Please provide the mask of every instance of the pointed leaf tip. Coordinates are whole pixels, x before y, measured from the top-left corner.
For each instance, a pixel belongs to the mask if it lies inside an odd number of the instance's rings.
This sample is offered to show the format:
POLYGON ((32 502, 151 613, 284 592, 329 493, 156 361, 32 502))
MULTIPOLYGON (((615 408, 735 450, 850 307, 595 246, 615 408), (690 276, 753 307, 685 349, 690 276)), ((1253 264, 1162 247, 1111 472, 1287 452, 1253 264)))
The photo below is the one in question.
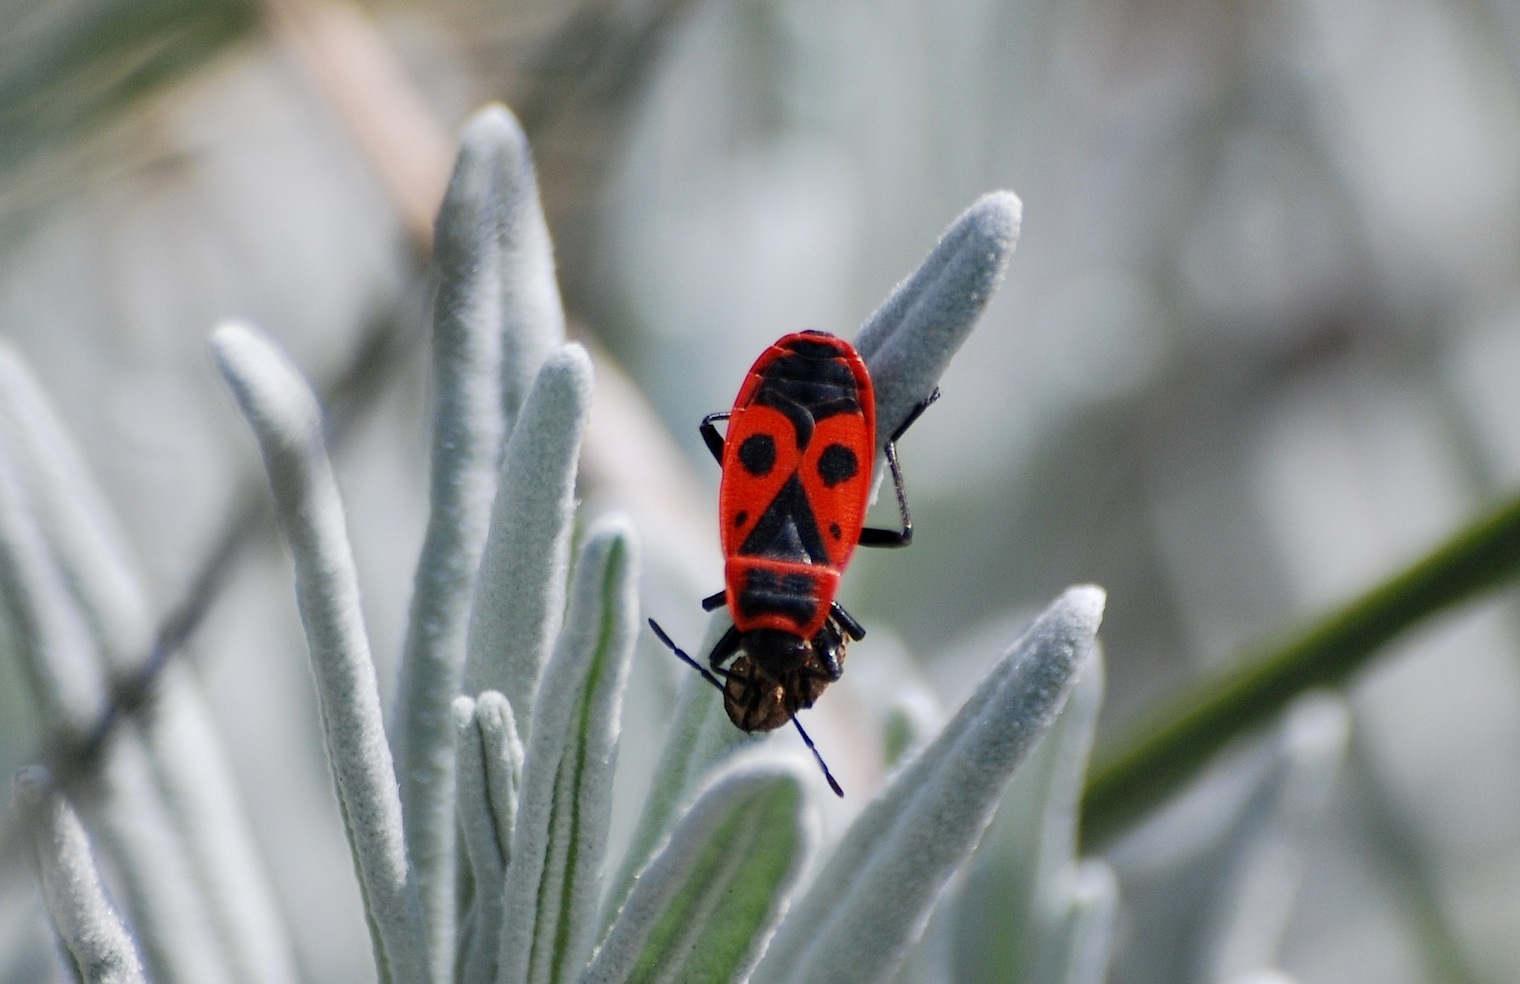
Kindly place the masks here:
POLYGON ((1095 637, 1101 624, 1106 604, 1106 591, 1095 585, 1078 585, 1067 589, 1051 608, 1047 617, 1063 619, 1070 625, 1074 634, 1095 637))
POLYGON ((1101 589, 1085 586, 1069 589, 1046 610, 989 673, 935 741, 895 774, 889 786, 860 814, 809 891, 788 914, 755 974, 757 984, 815 983, 872 984, 891 975, 911 942, 921 933, 945 883, 976 846, 1010 778, 1059 711, 1095 638, 1105 597, 1101 589))
POLYGON ((1002 279, 1017 240, 1023 206, 1013 193, 999 190, 983 196, 966 209, 949 226, 922 262, 894 291, 858 332, 854 343, 867 364, 876 388, 878 427, 882 442, 931 394, 956 351, 965 342, 1002 279))
POLYGON ((210 337, 212 353, 221 373, 246 413, 261 423, 271 424, 285 441, 320 433, 321 412, 308 386, 293 363, 268 336, 245 322, 224 322, 215 328, 210 337))
POLYGON ((1010 190, 998 190, 982 196, 966 212, 964 218, 977 232, 980 236, 1004 250, 1010 250, 1016 242, 1021 228, 1022 212, 1022 200, 1010 190))
POLYGON ((468 118, 461 135, 461 147, 475 150, 490 148, 517 154, 523 158, 527 156, 527 139, 516 116, 502 102, 491 102, 480 108, 468 118))
POLYGON ((572 342, 562 346, 547 357, 541 370, 556 380, 563 391, 575 397, 575 406, 580 409, 589 408, 593 381, 593 371, 590 356, 582 345, 572 342))
POLYGON ((511 702, 524 735, 532 729, 533 694, 560 623, 574 511, 574 489, 580 447, 591 403, 593 373, 585 349, 573 344, 559 347, 547 357, 538 373, 506 447, 489 530, 477 577, 469 626, 464 681, 467 692, 499 688, 511 702))

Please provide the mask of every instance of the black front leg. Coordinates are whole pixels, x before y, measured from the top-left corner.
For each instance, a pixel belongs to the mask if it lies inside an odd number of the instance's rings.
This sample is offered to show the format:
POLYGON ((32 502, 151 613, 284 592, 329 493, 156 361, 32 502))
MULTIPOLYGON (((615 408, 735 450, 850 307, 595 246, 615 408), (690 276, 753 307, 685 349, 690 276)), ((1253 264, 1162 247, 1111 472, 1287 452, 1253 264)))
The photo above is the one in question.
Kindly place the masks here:
POLYGON ((902 437, 912 424, 916 422, 926 409, 940 398, 941 392, 937 386, 929 396, 915 406, 905 419, 891 435, 887 443, 894 443, 902 437))

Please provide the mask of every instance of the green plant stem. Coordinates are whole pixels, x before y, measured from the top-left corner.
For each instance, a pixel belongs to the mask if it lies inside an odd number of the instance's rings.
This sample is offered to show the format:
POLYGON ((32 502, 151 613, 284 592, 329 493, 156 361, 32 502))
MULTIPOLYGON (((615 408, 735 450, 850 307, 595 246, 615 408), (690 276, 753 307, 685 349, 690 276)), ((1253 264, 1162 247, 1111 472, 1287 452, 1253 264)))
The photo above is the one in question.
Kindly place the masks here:
POLYGON ((1462 530, 1402 572, 1307 627, 1302 633, 1241 659, 1234 668, 1202 682, 1098 750, 1083 794, 1081 840, 1089 849, 1123 832, 1196 774, 1225 744, 1271 719, 1295 696, 1314 687, 1339 685, 1368 663, 1389 641, 1426 618, 1497 587, 1520 574, 1520 498, 1516 498, 1462 530))

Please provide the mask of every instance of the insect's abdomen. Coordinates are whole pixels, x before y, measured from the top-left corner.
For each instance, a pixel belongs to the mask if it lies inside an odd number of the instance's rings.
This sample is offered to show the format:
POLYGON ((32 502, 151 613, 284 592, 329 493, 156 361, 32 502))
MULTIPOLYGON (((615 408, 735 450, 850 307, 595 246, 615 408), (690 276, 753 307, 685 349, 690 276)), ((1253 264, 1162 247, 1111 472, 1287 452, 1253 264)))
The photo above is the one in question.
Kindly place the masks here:
POLYGON ((764 629, 773 629, 790 633, 804 639, 811 639, 822 627, 837 593, 840 576, 838 571, 822 565, 738 556, 729 558, 725 565, 726 600, 735 625, 743 633, 764 629))

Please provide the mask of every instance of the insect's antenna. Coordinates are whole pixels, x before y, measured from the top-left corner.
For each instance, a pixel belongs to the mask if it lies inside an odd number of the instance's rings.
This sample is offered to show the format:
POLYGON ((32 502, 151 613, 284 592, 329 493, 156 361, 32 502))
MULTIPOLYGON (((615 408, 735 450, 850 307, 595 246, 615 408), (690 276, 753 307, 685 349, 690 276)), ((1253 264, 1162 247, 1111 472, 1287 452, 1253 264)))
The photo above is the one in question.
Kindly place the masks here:
POLYGON ((721 692, 725 690, 724 685, 708 670, 692 659, 688 654, 678 647, 657 623, 650 617, 648 623, 660 640, 679 658, 701 674, 705 679, 721 692))
POLYGON ((830 787, 838 797, 843 798, 844 794, 842 789, 833 776, 814 743, 794 714, 791 720, 802 739, 817 761, 830 787))

